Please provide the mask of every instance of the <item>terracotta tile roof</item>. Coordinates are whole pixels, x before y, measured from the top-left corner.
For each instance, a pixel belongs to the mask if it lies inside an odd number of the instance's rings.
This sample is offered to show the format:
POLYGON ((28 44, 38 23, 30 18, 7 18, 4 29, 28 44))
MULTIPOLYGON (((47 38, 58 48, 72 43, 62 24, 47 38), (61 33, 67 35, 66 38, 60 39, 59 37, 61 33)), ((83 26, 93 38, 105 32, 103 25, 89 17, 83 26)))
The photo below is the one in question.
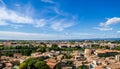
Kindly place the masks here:
POLYGON ((14 65, 11 63, 6 63, 6 65, 5 63, 6 67, 12 67, 14 65))
POLYGON ((47 61, 47 65, 51 68, 49 69, 53 69, 57 63, 58 62, 54 59, 50 59, 47 61))
POLYGON ((94 67, 94 69, 105 69, 103 65, 99 65, 99 66, 94 67))

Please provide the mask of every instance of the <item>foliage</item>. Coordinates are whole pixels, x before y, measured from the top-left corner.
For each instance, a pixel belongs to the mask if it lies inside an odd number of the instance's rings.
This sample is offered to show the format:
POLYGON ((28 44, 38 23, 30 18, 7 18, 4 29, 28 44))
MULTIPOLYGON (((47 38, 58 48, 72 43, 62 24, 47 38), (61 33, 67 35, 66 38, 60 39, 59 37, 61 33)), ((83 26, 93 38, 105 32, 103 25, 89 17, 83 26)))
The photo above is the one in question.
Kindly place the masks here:
POLYGON ((118 46, 114 48, 116 49, 114 50, 119 50, 120 52, 120 46, 118 46))
POLYGON ((86 65, 82 64, 84 65, 79 66, 77 69, 89 69, 86 65))
POLYGON ((35 64, 36 69, 49 69, 48 65, 43 61, 37 61, 35 64))
POLYGON ((9 52, 7 52, 6 51, 5 56, 13 57, 13 53, 9 52))
POLYGON ((32 52, 32 50, 30 49, 25 49, 21 51, 23 55, 30 56, 32 52))
MULTIPOLYGON (((31 45, 29 46, 7 46, 3 48, 1 48, 2 50, 0 51, 5 50, 6 50, 7 53, 8 51, 14 54, 15 53, 22 53, 22 55, 28 56, 32 55, 30 54, 38 51, 43 53, 44 52, 53 50, 58 51, 71 51, 78 50, 83 51, 83 49, 79 46, 73 47, 59 48, 57 44, 52 44, 52 46, 50 47, 45 47, 47 46, 43 43, 41 43, 45 46, 40 46, 36 47, 31 45), (16 52, 13 52, 14 51, 16 52)), ((5 52, 4 51, 4 53, 5 53, 5 52)))
POLYGON ((69 59, 73 57, 69 54, 64 54, 64 58, 67 59, 69 59))
POLYGON ((43 53, 44 52, 46 52, 46 48, 45 47, 41 47, 36 50, 43 53))
POLYGON ((51 49, 57 51, 61 50, 60 49, 57 44, 52 44, 52 45, 51 49))
POLYGON ((24 62, 19 65, 19 69, 27 69, 27 63, 24 62))
POLYGON ((67 61, 66 65, 67 64, 68 65, 72 65, 73 63, 73 61, 67 61))
POLYGON ((43 57, 39 57, 38 59, 37 57, 37 61, 43 61, 44 60, 43 57))
POLYGON ((53 68, 56 69, 60 69, 62 68, 58 65, 57 65, 53 68))
POLYGON ((45 60, 44 62, 42 58, 32 59, 34 58, 30 58, 24 61, 24 62, 19 65, 19 69, 49 69, 49 67, 46 63, 45 60))
POLYGON ((4 46, 2 45, 0 45, 0 50, 4 49, 4 46))

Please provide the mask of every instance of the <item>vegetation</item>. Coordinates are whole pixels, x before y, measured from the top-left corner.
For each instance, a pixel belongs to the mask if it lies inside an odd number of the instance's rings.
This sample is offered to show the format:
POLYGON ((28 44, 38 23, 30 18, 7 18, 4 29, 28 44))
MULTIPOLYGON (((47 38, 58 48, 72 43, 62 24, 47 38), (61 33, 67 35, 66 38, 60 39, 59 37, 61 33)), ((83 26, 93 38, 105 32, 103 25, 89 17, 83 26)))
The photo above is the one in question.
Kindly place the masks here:
POLYGON ((4 46, 2 45, 0 45, 0 50, 3 50, 4 46))
POLYGON ((57 44, 52 44, 52 47, 49 49, 52 50, 59 51, 60 49, 57 44))
POLYGON ((73 57, 69 54, 64 54, 64 58, 67 59, 71 59, 73 57))
POLYGON ((7 52, 6 51, 5 56, 8 56, 13 57, 13 53, 9 52, 7 52))
POLYGON ((36 52, 40 52, 44 53, 44 52, 53 50, 58 51, 71 51, 78 50, 83 51, 83 49, 82 48, 77 46, 75 47, 69 47, 63 48, 59 48, 57 44, 52 44, 52 46, 51 47, 41 46, 36 47, 34 46, 5 46, 7 47, 0 46, 1 52, 2 50, 4 54, 2 55, 10 56, 11 56, 15 53, 22 53, 22 55, 28 56, 32 55, 30 54, 36 52), (10 54, 11 54, 12 55, 10 55, 10 54))
POLYGON ((42 58, 32 59, 34 58, 30 58, 24 61, 24 62, 19 65, 19 69, 51 69, 49 67, 45 62, 45 60, 44 62, 42 58))
POLYGON ((46 52, 46 47, 41 47, 36 50, 43 53, 46 52))
POLYGON ((120 51, 120 46, 118 46, 113 49, 118 50, 120 51))
POLYGON ((66 65, 67 64, 68 65, 72 65, 73 63, 73 61, 67 61, 66 65))
POLYGON ((12 47, 14 46, 10 46, 8 47, 4 47, 2 51, 1 49, 1 53, 3 51, 4 54, 2 55, 11 56, 10 54, 14 55, 12 54, 16 53, 22 53, 22 55, 30 56, 32 54, 30 53, 36 52, 37 47, 29 46, 31 47, 25 46, 18 46, 12 47))

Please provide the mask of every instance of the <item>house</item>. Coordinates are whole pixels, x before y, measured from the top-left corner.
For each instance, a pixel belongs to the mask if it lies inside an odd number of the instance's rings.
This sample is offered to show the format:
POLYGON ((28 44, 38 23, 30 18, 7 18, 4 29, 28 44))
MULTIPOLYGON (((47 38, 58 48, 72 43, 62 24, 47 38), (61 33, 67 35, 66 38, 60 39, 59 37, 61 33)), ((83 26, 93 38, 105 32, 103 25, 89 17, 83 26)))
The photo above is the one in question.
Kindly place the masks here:
POLYGON ((114 64, 109 64, 107 67, 107 69, 120 69, 120 64, 118 64, 112 63, 114 64))
POLYGON ((18 58, 22 57, 22 54, 20 53, 16 53, 12 56, 14 56, 14 58, 18 58))
POLYGON ((51 68, 49 69, 54 69, 54 68, 57 63, 58 62, 54 59, 49 59, 46 61, 47 65, 51 68))

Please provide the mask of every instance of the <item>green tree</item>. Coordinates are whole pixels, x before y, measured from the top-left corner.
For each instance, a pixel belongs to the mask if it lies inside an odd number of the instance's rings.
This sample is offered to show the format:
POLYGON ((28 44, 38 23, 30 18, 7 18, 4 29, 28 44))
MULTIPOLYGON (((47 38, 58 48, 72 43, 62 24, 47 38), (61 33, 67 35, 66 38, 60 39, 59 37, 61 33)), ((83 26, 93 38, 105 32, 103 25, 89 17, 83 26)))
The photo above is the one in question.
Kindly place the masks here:
POLYGON ((46 63, 45 60, 44 62, 42 58, 32 59, 34 58, 30 58, 24 61, 24 62, 19 65, 19 69, 49 69, 49 67, 46 63))
POLYGON ((31 69, 35 69, 34 63, 35 65, 36 61, 37 60, 30 60, 32 61, 28 61, 30 62, 26 64, 28 64, 28 68, 31 69))
POLYGON ((72 65, 73 63, 73 61, 67 61, 66 65, 67 64, 68 65, 72 65))
POLYGON ((35 63, 35 67, 38 69, 49 69, 49 66, 43 61, 38 61, 35 63))
POLYGON ((9 52, 7 52, 6 51, 5 56, 13 57, 13 53, 9 52))
POLYGON ((43 52, 41 53, 46 52, 46 48, 45 47, 41 47, 36 51, 43 52))
POLYGON ((82 64, 84 65, 79 66, 77 69, 89 69, 86 65, 82 64))
POLYGON ((118 46, 114 48, 116 49, 114 50, 119 50, 120 52, 120 46, 118 46))
POLYGON ((24 49, 23 51, 22 49, 22 54, 28 56, 30 56, 32 52, 32 50, 30 49, 24 49))
POLYGON ((3 50, 4 46, 2 45, 0 45, 0 50, 3 50))
POLYGON ((76 69, 84 69, 83 66, 80 66, 76 69))
POLYGON ((19 69, 27 69, 27 63, 24 62, 19 65, 19 69))
POLYGON ((57 44, 52 44, 52 45, 51 49, 57 51, 61 50, 60 49, 57 44))
POLYGON ((37 57, 37 61, 43 61, 45 59, 43 57, 39 57, 38 59, 37 57))
POLYGON ((58 65, 56 65, 54 69, 60 69, 62 68, 58 65))
POLYGON ((64 54, 64 58, 67 59, 71 59, 73 57, 69 54, 64 54))

